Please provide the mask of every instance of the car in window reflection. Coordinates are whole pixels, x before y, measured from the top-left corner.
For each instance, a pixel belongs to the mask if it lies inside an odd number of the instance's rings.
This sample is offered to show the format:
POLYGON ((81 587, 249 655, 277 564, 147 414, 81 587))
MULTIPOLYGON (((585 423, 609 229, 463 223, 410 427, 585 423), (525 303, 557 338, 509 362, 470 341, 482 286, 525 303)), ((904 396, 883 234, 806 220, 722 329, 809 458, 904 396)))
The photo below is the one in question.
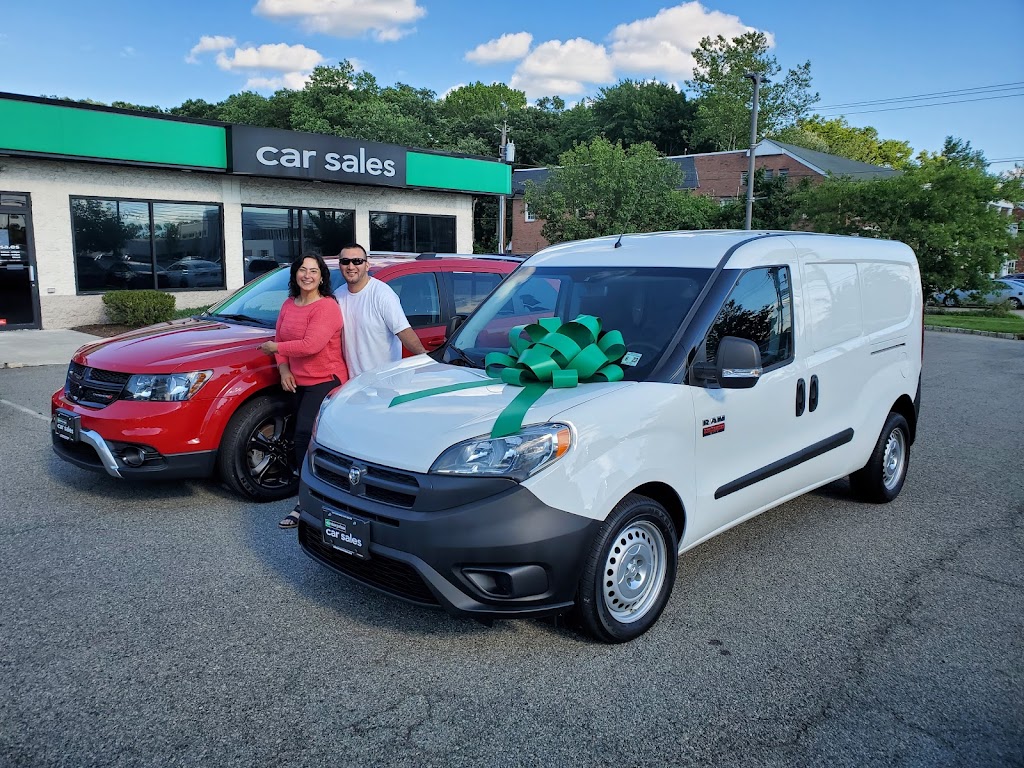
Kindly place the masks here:
POLYGON ((222 265, 220 263, 199 259, 181 259, 169 265, 166 269, 172 287, 223 287, 224 282, 222 265))

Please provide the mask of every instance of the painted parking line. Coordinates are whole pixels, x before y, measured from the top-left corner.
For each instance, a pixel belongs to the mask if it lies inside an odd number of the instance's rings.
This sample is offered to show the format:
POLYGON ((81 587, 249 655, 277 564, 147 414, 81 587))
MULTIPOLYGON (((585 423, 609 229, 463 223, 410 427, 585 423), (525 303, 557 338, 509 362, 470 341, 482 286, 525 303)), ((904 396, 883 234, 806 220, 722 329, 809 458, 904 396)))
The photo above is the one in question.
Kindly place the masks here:
POLYGON ((0 404, 8 406, 24 413, 30 416, 49 422, 50 418, 49 416, 36 412, 30 409, 12 402, 0 398, 0 404))

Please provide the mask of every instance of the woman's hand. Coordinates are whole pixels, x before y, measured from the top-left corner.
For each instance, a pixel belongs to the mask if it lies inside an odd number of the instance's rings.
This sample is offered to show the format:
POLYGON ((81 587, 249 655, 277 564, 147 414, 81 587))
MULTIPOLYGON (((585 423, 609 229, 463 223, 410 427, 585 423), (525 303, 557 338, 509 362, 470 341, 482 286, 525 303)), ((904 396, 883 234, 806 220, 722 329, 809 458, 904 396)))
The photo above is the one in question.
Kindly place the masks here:
POLYGON ((261 351, 267 354, 275 354, 278 350, 278 346, 276 342, 271 340, 263 343, 257 348, 261 351))
POLYGON ((288 392, 294 393, 296 390, 296 381, 287 364, 282 364, 279 368, 281 379, 281 384, 283 389, 288 392))

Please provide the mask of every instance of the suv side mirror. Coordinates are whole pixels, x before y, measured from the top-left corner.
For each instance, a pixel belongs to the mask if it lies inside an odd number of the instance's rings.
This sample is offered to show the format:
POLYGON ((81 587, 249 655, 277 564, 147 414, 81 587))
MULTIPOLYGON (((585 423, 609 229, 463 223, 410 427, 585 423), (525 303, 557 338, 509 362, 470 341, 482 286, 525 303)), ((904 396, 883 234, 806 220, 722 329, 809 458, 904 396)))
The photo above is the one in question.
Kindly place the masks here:
POLYGON ((753 341, 736 337, 726 336, 719 343, 716 360, 716 375, 720 387, 731 389, 752 388, 757 382, 761 374, 761 361, 759 347, 753 341))
POLYGON ((447 340, 451 338, 459 327, 464 323, 467 317, 466 315, 458 314, 453 314, 446 329, 445 340, 447 340))

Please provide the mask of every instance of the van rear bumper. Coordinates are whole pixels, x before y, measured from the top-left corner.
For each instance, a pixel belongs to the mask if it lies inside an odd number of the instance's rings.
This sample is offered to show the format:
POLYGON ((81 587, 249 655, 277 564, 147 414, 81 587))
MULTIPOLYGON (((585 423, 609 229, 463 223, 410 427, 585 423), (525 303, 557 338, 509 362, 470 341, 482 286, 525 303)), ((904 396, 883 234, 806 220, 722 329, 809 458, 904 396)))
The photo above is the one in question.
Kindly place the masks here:
MULTIPOLYGON (((562 613, 574 605, 580 574, 600 522, 547 506, 529 491, 513 481, 499 482, 500 492, 448 509, 425 511, 399 508, 352 494, 311 474, 308 463, 303 468, 300 496, 302 511, 298 534, 300 546, 312 559, 354 580, 388 594, 419 605, 443 608, 452 615, 485 619, 534 617, 562 613), (324 507, 370 522, 366 559, 339 550, 324 540, 324 507)), ((493 479, 424 476, 434 492, 472 499, 497 487, 493 479)))

